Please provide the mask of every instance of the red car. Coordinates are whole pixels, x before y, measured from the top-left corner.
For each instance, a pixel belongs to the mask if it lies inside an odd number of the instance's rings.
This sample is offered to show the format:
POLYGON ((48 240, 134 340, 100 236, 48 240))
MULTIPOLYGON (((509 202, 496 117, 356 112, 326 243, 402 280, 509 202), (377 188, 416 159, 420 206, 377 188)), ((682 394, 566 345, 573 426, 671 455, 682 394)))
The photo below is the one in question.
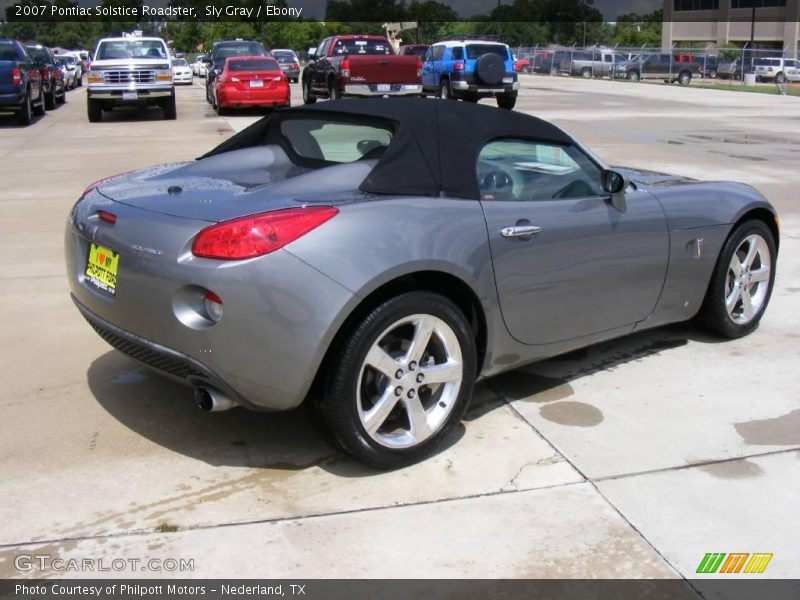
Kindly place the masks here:
POLYGON ((289 83, 275 58, 262 56, 237 56, 226 59, 222 71, 214 82, 214 107, 218 113, 230 108, 263 107, 290 107, 290 90, 289 83))

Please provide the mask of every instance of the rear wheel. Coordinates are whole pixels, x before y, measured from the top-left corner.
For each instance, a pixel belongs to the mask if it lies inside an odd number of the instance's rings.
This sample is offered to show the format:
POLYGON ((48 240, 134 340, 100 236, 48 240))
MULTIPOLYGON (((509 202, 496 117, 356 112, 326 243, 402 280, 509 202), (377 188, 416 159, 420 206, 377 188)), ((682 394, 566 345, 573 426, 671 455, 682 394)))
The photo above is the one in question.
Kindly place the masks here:
POLYGON ((87 99, 87 113, 89 122, 102 122, 102 106, 101 102, 95 99, 87 99))
POLYGON ((46 110, 54 110, 56 106, 56 91, 54 86, 51 86, 49 93, 46 94, 44 103, 46 110))
POLYGON ((316 98, 312 95, 310 87, 310 79, 305 79, 302 84, 302 90, 303 100, 304 104, 313 104, 316 102, 316 98))
POLYGON ((586 67, 581 70, 581 76, 584 78, 591 78, 592 76, 592 71, 590 68, 586 67))
POLYGON ((638 82, 640 79, 640 73, 637 71, 630 71, 627 76, 627 79, 631 81, 638 82))
POLYGON ((59 104, 64 104, 66 101, 66 84, 65 86, 61 88, 61 95, 56 97, 56 102, 59 104))
POLYGON ((328 84, 328 89, 329 99, 332 101, 339 100, 341 97, 341 95, 336 84, 335 80, 331 80, 328 84))
POLYGON ((775 275, 774 267, 776 255, 775 239, 769 227, 763 221, 751 220, 743 223, 731 234, 721 251, 698 318, 708 329, 724 337, 737 338, 749 333, 757 327, 770 299, 775 275))
POLYGON ((691 75, 689 72, 685 71, 680 73, 677 80, 680 85, 688 85, 691 81, 691 75))
POLYGON ((398 468, 415 462, 438 450, 462 418, 471 397, 476 372, 476 354, 473 334, 460 310, 449 300, 435 293, 414 291, 390 299, 368 313, 335 351, 336 362, 329 369, 326 397, 318 400, 317 412, 324 427, 343 449, 365 463, 378 468, 398 468))
POLYGON ((454 99, 448 80, 443 80, 440 84, 437 96, 440 99, 454 99))
POLYGON ((513 109, 516 103, 517 98, 517 94, 513 93, 497 95, 497 103, 498 107, 509 110, 513 109))
POLYGON ((776 74, 775 78, 775 82, 778 84, 782 84, 785 80, 785 76, 783 72, 780 72, 776 74))
POLYGON ((177 118, 176 99, 174 92, 171 96, 162 101, 163 116, 165 120, 174 120, 177 118))
POLYGON ((20 125, 27 126, 31 124, 33 119, 33 111, 30 96, 30 90, 28 90, 23 100, 22 105, 17 113, 17 121, 20 125))

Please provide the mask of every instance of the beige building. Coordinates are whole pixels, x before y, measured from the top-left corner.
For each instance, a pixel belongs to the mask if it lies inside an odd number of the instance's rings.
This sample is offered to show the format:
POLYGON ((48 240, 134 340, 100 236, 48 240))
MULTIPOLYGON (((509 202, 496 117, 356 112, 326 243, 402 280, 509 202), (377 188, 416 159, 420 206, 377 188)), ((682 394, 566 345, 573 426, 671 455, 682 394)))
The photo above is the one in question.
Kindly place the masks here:
POLYGON ((784 48, 788 56, 797 58, 800 27, 800 0, 664 0, 663 15, 662 46, 666 52, 675 44, 705 42, 720 44, 750 42, 751 36, 753 1, 756 6, 756 19, 753 39, 756 47, 784 48))

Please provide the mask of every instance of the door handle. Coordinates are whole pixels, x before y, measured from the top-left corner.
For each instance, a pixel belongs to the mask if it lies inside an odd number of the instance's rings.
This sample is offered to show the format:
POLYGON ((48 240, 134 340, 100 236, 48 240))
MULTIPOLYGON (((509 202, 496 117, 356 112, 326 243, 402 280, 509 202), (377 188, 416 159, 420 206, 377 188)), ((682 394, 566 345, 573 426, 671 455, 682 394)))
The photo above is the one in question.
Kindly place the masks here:
POLYGON ((501 236, 507 238, 512 238, 533 236, 541 232, 541 228, 534 225, 519 225, 515 226, 503 227, 500 231, 501 236))

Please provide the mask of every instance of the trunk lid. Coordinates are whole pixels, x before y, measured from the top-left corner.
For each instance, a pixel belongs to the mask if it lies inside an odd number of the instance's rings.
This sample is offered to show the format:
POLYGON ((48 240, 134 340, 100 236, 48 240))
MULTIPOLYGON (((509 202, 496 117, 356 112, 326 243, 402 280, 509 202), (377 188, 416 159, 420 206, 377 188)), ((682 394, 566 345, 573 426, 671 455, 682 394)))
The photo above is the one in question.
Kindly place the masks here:
POLYGON ((314 170, 295 166, 279 146, 262 146, 234 151, 187 163, 160 165, 141 170, 98 184, 97 191, 110 200, 133 207, 176 217, 215 222, 255 213, 316 203, 339 204, 353 199, 361 183, 376 164, 377 160, 364 160, 314 170))
POLYGON ((226 80, 226 84, 240 91, 259 90, 263 89, 268 90, 274 90, 282 87, 284 78, 280 71, 237 71, 228 75, 226 80))

